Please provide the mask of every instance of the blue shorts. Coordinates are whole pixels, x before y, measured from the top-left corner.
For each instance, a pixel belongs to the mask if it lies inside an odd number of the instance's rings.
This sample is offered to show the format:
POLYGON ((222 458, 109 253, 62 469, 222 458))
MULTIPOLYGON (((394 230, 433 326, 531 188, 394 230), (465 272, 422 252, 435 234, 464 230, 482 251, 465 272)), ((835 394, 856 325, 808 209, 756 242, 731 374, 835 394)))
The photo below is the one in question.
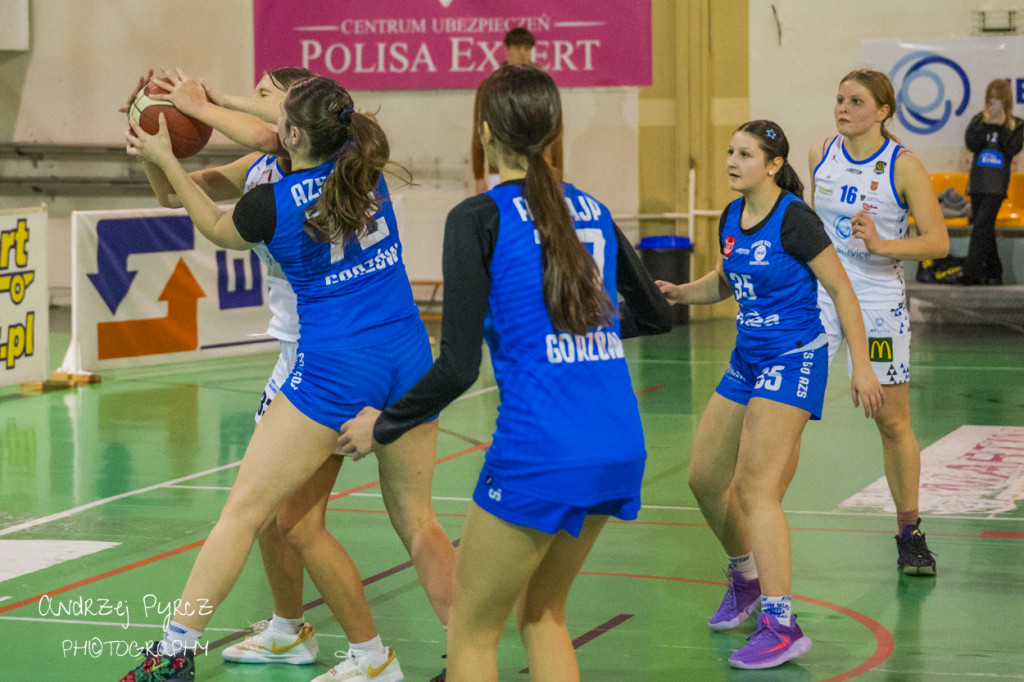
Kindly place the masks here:
POLYGON ((327 351, 303 351, 301 338, 293 369, 280 390, 302 413, 311 419, 332 429, 337 429, 366 406, 382 409, 394 403, 417 382, 431 366, 433 361, 428 335, 421 321, 416 317, 413 322, 396 331, 396 336, 383 343, 378 343, 370 347, 327 351))
POLYGON ((552 534, 562 529, 577 538, 588 515, 601 515, 612 516, 624 520, 635 520, 641 505, 640 496, 603 501, 590 506, 576 506, 550 501, 530 495, 503 488, 488 471, 485 463, 473 495, 473 501, 482 509, 507 522, 552 534))
POLYGON ((828 348, 826 344, 811 350, 800 350, 781 355, 762 358, 755 362, 747 362, 735 348, 726 372, 716 389, 717 394, 746 406, 752 397, 758 397, 794 406, 808 411, 814 420, 820 419, 822 410, 828 373, 828 348))

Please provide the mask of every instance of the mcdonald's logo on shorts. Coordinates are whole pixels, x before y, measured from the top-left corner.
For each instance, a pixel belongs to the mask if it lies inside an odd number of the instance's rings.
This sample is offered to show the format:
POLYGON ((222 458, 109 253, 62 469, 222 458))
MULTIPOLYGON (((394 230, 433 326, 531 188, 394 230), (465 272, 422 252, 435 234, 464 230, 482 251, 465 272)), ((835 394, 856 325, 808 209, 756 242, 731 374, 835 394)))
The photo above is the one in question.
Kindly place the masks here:
POLYGON ((891 337, 880 338, 868 337, 869 349, 869 358, 871 362, 893 362, 893 343, 891 337))

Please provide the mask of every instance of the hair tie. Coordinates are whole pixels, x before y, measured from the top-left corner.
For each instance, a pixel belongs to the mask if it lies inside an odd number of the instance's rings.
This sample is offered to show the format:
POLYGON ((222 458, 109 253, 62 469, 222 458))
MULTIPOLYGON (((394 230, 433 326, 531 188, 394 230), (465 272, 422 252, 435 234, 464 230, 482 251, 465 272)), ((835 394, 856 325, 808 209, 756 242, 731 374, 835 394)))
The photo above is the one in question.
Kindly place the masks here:
POLYGON ((354 111, 353 107, 349 106, 344 106, 338 113, 338 118, 340 122, 347 126, 351 125, 351 117, 354 111))

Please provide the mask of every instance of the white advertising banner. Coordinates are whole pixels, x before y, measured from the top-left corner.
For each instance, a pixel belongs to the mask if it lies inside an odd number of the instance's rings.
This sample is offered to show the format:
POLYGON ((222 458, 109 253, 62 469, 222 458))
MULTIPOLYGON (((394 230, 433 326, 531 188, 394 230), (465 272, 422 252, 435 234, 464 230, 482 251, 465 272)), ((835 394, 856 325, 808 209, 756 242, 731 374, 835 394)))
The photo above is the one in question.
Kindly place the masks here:
POLYGON ((1001 36, 997 37, 965 37, 930 40, 926 43, 910 43, 895 39, 861 41, 861 62, 863 66, 881 71, 888 75, 896 91, 897 107, 891 129, 903 144, 921 156, 930 172, 949 172, 967 169, 958 167, 964 145, 964 133, 970 119, 984 109, 984 95, 987 84, 996 78, 1009 80, 1017 105, 1024 103, 1024 36, 1001 36))
POLYGON ((265 335, 270 314, 265 305, 264 267, 254 252, 228 251, 215 246, 195 231, 193 224, 183 210, 154 209, 121 211, 80 211, 72 213, 72 340, 60 371, 72 373, 91 372, 103 369, 174 362, 277 349, 277 340, 265 335))
POLYGON ((0 386, 44 379, 48 376, 49 302, 47 263, 47 226, 48 214, 45 205, 29 208, 0 211, 0 386))

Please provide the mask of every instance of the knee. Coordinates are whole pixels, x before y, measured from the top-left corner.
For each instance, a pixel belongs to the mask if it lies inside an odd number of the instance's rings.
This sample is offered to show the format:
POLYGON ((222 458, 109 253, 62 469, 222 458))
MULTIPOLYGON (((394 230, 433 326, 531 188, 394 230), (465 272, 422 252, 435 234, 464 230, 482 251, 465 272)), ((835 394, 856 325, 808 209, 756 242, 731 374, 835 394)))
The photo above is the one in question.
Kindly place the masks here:
POLYGON ((716 476, 710 475, 702 470, 691 468, 688 472, 688 487, 700 503, 707 504, 723 499, 728 489, 728 485, 724 485, 716 476))

